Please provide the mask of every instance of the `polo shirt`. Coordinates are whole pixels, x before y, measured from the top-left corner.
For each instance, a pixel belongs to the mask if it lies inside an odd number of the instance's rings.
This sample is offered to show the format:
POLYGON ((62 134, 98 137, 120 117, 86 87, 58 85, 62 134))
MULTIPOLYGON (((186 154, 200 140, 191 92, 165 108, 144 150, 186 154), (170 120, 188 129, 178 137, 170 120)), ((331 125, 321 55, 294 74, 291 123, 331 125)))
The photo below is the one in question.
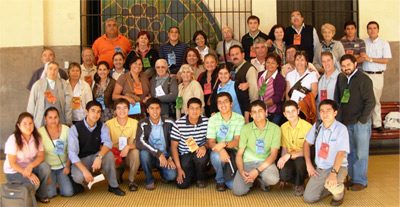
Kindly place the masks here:
POLYGON ((105 33, 103 35, 96 39, 92 47, 93 51, 98 63, 101 61, 106 61, 109 65, 112 68, 113 64, 112 58, 115 52, 122 52, 126 55, 131 51, 132 47, 132 46, 129 40, 124 36, 120 34, 119 34, 117 38, 112 40, 107 37, 105 33))
POLYGON ((165 44, 160 46, 159 53, 160 58, 168 61, 169 69, 170 69, 170 73, 175 74, 177 73, 183 63, 184 59, 184 55, 186 50, 188 47, 189 46, 185 43, 179 41, 176 45, 172 45, 169 41, 165 44), (169 61, 168 56, 168 54, 174 54, 175 56, 175 64, 173 64, 169 61))
POLYGON ((45 154, 45 162, 50 165, 51 169, 55 170, 63 168, 63 165, 66 166, 66 162, 68 161, 67 150, 68 135, 69 131, 69 127, 65 125, 61 125, 61 133, 58 139, 54 140, 52 140, 47 132, 45 127, 43 125, 41 128, 37 129, 41 136, 45 154), (62 142, 64 146, 64 149, 63 153, 58 156, 55 152, 55 147, 53 146, 57 145, 57 142, 62 142), (60 160, 60 158, 62 160, 62 164, 60 160))
POLYGON ((244 126, 241 131, 239 145, 239 149, 245 149, 243 157, 243 162, 253 162, 264 161, 271 153, 271 148, 279 149, 281 144, 281 131, 279 127, 275 124, 269 121, 267 121, 266 125, 262 130, 258 129, 254 122, 249 123, 244 126), (256 143, 264 152, 259 151, 257 154, 257 150, 256 143))
POLYGON ((120 125, 118 122, 116 117, 111 119, 106 122, 107 127, 109 128, 111 141, 114 147, 118 148, 119 144, 119 137, 127 137, 127 144, 131 144, 135 143, 136 132, 137 132, 138 121, 134 119, 128 117, 128 119, 125 125, 125 126, 120 125))
POLYGON ((171 135, 171 139, 178 142, 178 150, 180 155, 191 153, 188 146, 187 146, 185 141, 189 138, 192 137, 195 141, 199 147, 200 147, 206 144, 206 139, 208 122, 208 118, 202 115, 199 118, 198 122, 194 125, 191 124, 188 119, 188 115, 186 115, 176 121, 175 124, 172 129, 171 135))
POLYGON ((208 125, 207 134, 207 138, 210 139, 216 139, 217 144, 218 143, 223 142, 227 142, 232 141, 235 136, 240 136, 240 134, 241 130, 245 123, 243 116, 237 113, 233 112, 232 113, 230 120, 226 122, 222 117, 220 112, 219 112, 210 117, 208 125))
POLYGON ((346 54, 359 55, 366 52, 366 46, 364 40, 360 39, 356 37, 352 40, 347 39, 345 35, 341 40, 340 40, 345 50, 345 52, 346 54))
MULTIPOLYGON (((366 53, 368 57, 373 58, 392 58, 392 56, 390 46, 388 42, 383 40, 379 37, 374 40, 372 40, 368 38, 364 40, 366 45, 366 53)), ((363 64, 363 69, 364 71, 373 72, 378 72, 385 71, 386 69, 386 64, 380 64, 380 63, 364 61, 363 64)))
POLYGON ((322 122, 320 126, 321 127, 317 137, 315 140, 315 123, 306 136, 306 141, 314 146, 315 143, 315 162, 318 168, 323 169, 328 169, 333 167, 336 158, 337 152, 341 151, 345 151, 347 153, 344 157, 341 166, 346 168, 348 164, 347 154, 350 153, 349 142, 349 135, 346 126, 336 120, 329 128, 325 128, 322 122), (329 148, 328 155, 326 159, 324 159, 318 156, 318 153, 321 147, 322 142, 329 144, 329 148))
POLYGON ((303 145, 305 138, 305 137, 310 129, 311 129, 312 125, 306 121, 300 118, 299 118, 298 122, 295 128, 292 127, 289 121, 285 122, 281 127, 281 131, 282 135, 281 140, 281 146, 286 148, 288 153, 297 153, 302 151, 303 149, 303 145))
POLYGON ((262 63, 256 58, 252 58, 254 59, 250 59, 252 60, 250 61, 252 65, 256 68, 258 72, 262 72, 265 71, 265 59, 262 63))

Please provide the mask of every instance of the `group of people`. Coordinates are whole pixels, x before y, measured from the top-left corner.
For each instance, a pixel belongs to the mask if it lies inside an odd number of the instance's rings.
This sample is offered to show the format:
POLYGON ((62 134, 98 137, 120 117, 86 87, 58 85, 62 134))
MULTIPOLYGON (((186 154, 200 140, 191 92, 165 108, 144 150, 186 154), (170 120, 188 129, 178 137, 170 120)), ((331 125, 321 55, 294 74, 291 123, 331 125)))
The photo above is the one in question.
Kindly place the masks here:
POLYGON ((103 173, 109 185, 108 191, 120 196, 126 195, 121 187, 124 172, 129 168, 128 187, 129 191, 138 191, 139 185, 134 181, 140 165, 145 175, 145 188, 152 191, 156 188, 153 168, 158 168, 163 183, 175 182, 178 188, 185 189, 194 183, 199 188, 207 187, 207 178, 215 172, 216 191, 224 191, 228 188, 237 196, 245 195, 257 183, 264 192, 279 183, 281 187, 292 185, 296 196, 303 196, 307 203, 317 202, 328 195, 333 195, 331 205, 339 205, 343 202, 345 187, 357 192, 368 186, 367 172, 371 126, 382 132, 379 101, 383 86, 383 73, 391 56, 389 44, 378 37, 379 23, 372 21, 367 24, 368 38, 364 41, 356 36, 356 25, 352 20, 344 24, 345 36, 339 41, 333 39, 336 29, 329 22, 321 26, 323 41, 319 41, 316 29, 305 23, 301 11, 296 10, 291 13, 291 26, 274 25, 268 35, 259 30, 260 18, 251 15, 247 20, 249 31, 240 41, 234 40, 232 29, 227 27, 222 28, 224 38, 214 50, 207 45, 207 35, 202 31, 196 31, 193 37, 196 47, 190 47, 179 40, 179 27, 171 27, 168 31, 168 41, 157 50, 151 47, 149 34, 144 31, 139 32, 133 49, 129 40, 118 32, 117 21, 109 18, 104 25, 106 33, 95 41, 92 48, 84 48, 82 52, 82 64, 70 63, 66 73, 55 61, 55 52, 47 47, 42 52, 43 67, 35 71, 28 86, 30 93, 27 110, 19 115, 14 132, 6 141, 4 171, 8 181, 19 180, 36 192, 36 199, 44 204, 59 193, 63 196, 71 196, 82 191, 84 186, 93 181, 95 175, 103 173))

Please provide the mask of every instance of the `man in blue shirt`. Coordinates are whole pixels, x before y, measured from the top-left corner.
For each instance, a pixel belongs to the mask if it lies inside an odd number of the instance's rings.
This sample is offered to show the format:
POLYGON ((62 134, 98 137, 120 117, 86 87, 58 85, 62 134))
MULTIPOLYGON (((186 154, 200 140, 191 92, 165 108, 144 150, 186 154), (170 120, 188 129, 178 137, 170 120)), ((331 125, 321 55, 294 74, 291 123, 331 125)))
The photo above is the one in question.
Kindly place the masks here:
POLYGON ((102 170, 109 184, 108 191, 120 196, 124 196, 125 192, 120 189, 117 181, 116 174, 114 156, 110 150, 112 147, 109 130, 106 125, 99 121, 101 116, 102 108, 101 104, 96 101, 89 101, 86 106, 86 113, 87 115, 85 119, 76 123, 70 129, 68 140, 68 152, 69 158, 72 164, 71 172, 74 182, 80 184, 92 182, 94 179, 92 173, 102 170))

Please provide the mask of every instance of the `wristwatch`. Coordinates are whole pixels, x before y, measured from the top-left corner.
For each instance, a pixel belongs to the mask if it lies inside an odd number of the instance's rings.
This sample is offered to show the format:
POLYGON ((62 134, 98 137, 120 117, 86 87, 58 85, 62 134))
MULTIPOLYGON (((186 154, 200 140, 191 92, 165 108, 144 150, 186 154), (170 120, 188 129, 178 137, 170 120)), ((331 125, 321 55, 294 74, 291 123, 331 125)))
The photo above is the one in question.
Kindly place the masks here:
POLYGON ((260 176, 261 172, 258 168, 255 168, 260 176))
POLYGON ((333 167, 330 172, 335 174, 338 175, 338 171, 336 171, 333 167))
POLYGON ((103 157, 103 156, 99 154, 98 155, 97 153, 96 158, 100 158, 101 161, 103 157))
POLYGON ((371 58, 369 58, 369 62, 373 62, 373 59, 371 58))

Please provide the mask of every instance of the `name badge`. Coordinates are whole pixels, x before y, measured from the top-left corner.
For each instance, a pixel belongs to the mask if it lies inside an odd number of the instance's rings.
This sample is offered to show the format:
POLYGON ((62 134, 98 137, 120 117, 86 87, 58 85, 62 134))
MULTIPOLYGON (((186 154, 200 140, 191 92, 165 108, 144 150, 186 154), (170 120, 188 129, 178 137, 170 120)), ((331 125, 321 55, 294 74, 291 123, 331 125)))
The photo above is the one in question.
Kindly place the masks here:
POLYGON ((359 44, 357 43, 353 45, 355 46, 353 47, 358 48, 359 46, 359 44))
POLYGON ((301 34, 294 34, 293 43, 295 45, 301 45, 301 34))
POLYGON ((169 66, 177 64, 176 63, 176 56, 174 52, 175 51, 171 51, 171 52, 167 54, 168 62, 168 64, 169 66))
POLYGON ((150 58, 145 57, 147 58, 144 58, 142 59, 143 63, 143 68, 147 68, 151 67, 151 65, 149 59, 150 58))
POLYGON ((117 53, 118 52, 122 52, 123 54, 123 51, 121 47, 118 46, 114 48, 114 52, 117 53))
POLYGON ((352 50, 346 50, 345 52, 346 54, 350 54, 353 55, 354 53, 354 51, 352 50))
POLYGON ((264 145, 265 147, 264 140, 265 139, 259 138, 256 140, 256 153, 259 154, 264 154, 265 152, 264 145))
POLYGON ((127 147, 127 139, 128 141, 127 137, 122 137, 124 136, 120 137, 119 136, 118 142, 119 140, 119 149, 120 151, 124 149, 125 147, 126 145, 127 147))
POLYGON ((217 134, 217 137, 224 139, 226 139, 226 135, 227 136, 229 130, 229 126, 222 124, 224 125, 221 125, 217 134))
POLYGON ((64 153, 64 147, 65 145, 63 141, 61 140, 55 140, 54 143, 54 153, 57 155, 63 155, 64 153))
POLYGON ((156 97, 158 97, 166 95, 162 87, 162 85, 159 86, 155 88, 156 93, 156 97))
POLYGON ((180 96, 179 95, 176 99, 176 109, 181 109, 183 104, 183 98, 180 96))
POLYGON ((104 99, 104 95, 102 95, 96 98, 97 103, 98 102, 102 105, 102 109, 105 110, 106 106, 105 105, 104 99))
POLYGON ((73 110, 77 110, 81 108, 81 101, 80 97, 72 97, 72 100, 71 107, 73 110))
POLYGON ((189 137, 189 138, 185 140, 185 142, 188 147, 190 152, 195 152, 199 147, 193 137, 189 137))
POLYGON ((44 96, 46 97, 47 102, 54 104, 56 103, 57 99, 50 90, 48 90, 44 92, 44 96))
POLYGON ((348 103, 350 98, 350 92, 348 88, 347 87, 344 91, 343 96, 341 98, 341 103, 348 103))
POLYGON ((208 95, 212 93, 212 90, 211 83, 207 83, 205 84, 204 85, 204 95, 208 95))
POLYGON ((264 81, 262 85, 263 86, 261 86, 258 94, 260 97, 264 96, 264 95, 266 91, 267 85, 264 81))
POLYGON ((327 159, 329 152, 329 144, 327 143, 321 143, 321 146, 318 153, 318 157, 319 157, 323 159, 327 159))
POLYGON ((328 90, 320 90, 320 99, 321 103, 322 101, 327 99, 327 94, 328 96, 327 91, 328 90))

